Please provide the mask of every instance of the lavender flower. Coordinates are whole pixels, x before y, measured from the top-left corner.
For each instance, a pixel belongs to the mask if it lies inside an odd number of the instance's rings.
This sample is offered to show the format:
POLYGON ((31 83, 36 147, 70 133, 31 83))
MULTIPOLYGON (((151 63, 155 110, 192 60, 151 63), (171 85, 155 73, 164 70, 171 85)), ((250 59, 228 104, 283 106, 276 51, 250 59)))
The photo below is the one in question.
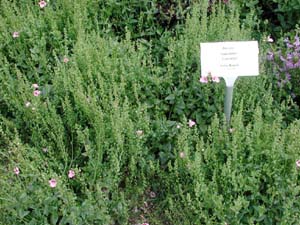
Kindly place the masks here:
POLYGON ((280 60, 283 62, 287 61, 286 60, 281 54, 280 56, 280 60))
POLYGON ((286 61, 285 68, 286 66, 286 69, 290 70, 288 69, 293 69, 294 67, 294 66, 293 62, 289 61, 286 61))
POLYGON ((267 54, 267 60, 269 61, 273 61, 274 59, 274 53, 269 51, 267 54))
POLYGON ((298 75, 300 67, 300 38, 297 34, 292 42, 288 37, 284 39, 285 47, 280 50, 275 52, 271 50, 267 52, 266 59, 272 62, 272 65, 276 82, 275 85, 277 84, 278 88, 284 88, 286 94, 290 95, 294 98, 299 95, 298 86, 299 82, 298 75))
POLYGON ((287 72, 285 73, 286 79, 286 80, 290 81, 291 79, 291 74, 287 72))
POLYGON ((287 48, 293 48, 294 46, 292 44, 288 43, 286 44, 287 46, 287 48))
POLYGON ((292 98, 294 99, 296 96, 294 92, 292 92, 291 95, 292 98))
POLYGON ((284 41, 286 44, 287 48, 293 48, 293 46, 290 42, 289 38, 288 37, 284 39, 284 41))
POLYGON ((293 58, 293 54, 289 53, 287 55, 287 60, 292 60, 293 58))
POLYGON ((298 35, 296 35, 295 38, 294 46, 297 47, 299 47, 300 45, 300 43, 298 35))
POLYGON ((282 87, 282 83, 283 82, 279 81, 278 80, 277 85, 280 89, 282 87))

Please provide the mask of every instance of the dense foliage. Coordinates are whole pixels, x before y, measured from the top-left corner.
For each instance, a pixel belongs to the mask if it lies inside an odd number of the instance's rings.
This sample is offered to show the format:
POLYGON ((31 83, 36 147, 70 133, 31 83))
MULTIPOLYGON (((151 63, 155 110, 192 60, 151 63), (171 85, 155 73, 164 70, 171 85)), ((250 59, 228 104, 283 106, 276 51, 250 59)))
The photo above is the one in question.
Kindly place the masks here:
MULTIPOLYGON (((300 25, 300 16, 299 12, 300 8, 300 4, 299 0, 268 0, 270 1, 260 0, 245 1, 241 0, 232 0, 231 2, 237 6, 241 12, 241 18, 247 20, 248 17, 256 18, 256 27, 257 31, 264 31, 270 33, 274 38, 279 39, 283 34, 292 30, 296 28, 300 25)), ((257 36, 262 36, 258 33, 256 33, 257 36)))
POLYGON ((1 0, 0 6, 0 224, 179 224, 297 224, 300 217, 300 130, 298 98, 291 98, 292 91, 298 97, 297 80, 299 69, 292 72, 294 81, 286 89, 278 88, 277 82, 279 77, 289 71, 280 71, 277 63, 286 63, 288 56, 297 50, 297 36, 289 41, 295 46, 286 50, 282 45, 260 41, 260 76, 240 79, 235 84, 233 115, 229 127, 223 114, 224 83, 200 83, 200 65, 199 42, 242 40, 250 40, 257 35, 253 33, 257 22, 254 14, 250 14, 241 22, 240 8, 228 1, 98 1, 94 0, 28 1, 1 0), (274 57, 278 49, 282 49, 282 59, 274 57))

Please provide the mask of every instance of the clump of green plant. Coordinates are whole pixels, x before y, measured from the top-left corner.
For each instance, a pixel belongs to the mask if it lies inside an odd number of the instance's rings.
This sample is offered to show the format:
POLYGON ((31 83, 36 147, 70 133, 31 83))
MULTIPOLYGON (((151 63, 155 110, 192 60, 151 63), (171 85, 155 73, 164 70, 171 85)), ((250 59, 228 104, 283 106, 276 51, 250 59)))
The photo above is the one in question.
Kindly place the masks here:
POLYGON ((230 130, 225 122, 216 118, 209 127, 208 138, 205 142, 203 138, 199 139, 196 133, 189 129, 182 129, 181 134, 177 136, 176 148, 174 150, 175 160, 169 163, 166 172, 157 174, 160 190, 158 194, 163 199, 158 204, 164 219, 169 224, 188 224, 192 223, 199 224, 273 224, 277 223, 292 224, 296 223, 300 215, 298 209, 300 205, 298 199, 300 189, 299 184, 299 156, 299 121, 296 121, 286 129, 281 128, 282 118, 278 112, 276 119, 271 122, 266 122, 261 109, 257 107, 251 121, 248 125, 244 125, 242 112, 232 118, 230 130))
POLYGON ((241 14, 241 20, 252 27, 256 30, 254 36, 261 38, 262 31, 272 35, 276 40, 281 38, 281 35, 295 29, 300 22, 300 17, 298 13, 300 8, 298 0, 292 0, 288 1, 282 0, 274 0, 268 1, 256 0, 252 1, 232 0, 231 3, 238 7, 241 14), (255 18, 255 23, 247 23, 247 18, 255 18))
POLYGON ((176 26, 182 26, 183 23, 186 16, 189 12, 193 2, 187 1, 171 1, 167 0, 159 1, 133 1, 123 0, 118 2, 112 1, 101 1, 94 4, 96 9, 93 10, 99 22, 97 25, 106 32, 110 32, 114 35, 122 36, 124 37, 127 31, 131 32, 133 39, 143 38, 148 40, 153 39, 158 39, 163 34, 169 31, 173 33, 176 26))

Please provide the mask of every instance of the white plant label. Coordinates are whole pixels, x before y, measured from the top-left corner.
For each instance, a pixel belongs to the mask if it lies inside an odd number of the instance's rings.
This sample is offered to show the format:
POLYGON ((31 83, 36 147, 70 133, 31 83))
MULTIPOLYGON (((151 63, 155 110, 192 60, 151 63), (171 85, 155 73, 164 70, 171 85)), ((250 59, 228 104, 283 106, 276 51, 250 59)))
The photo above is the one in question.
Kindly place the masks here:
POLYGON ((231 41, 233 42, 222 42, 202 43, 200 44, 201 52, 201 76, 207 77, 208 76, 214 76, 223 77, 226 83, 226 93, 225 97, 224 110, 226 118, 228 125, 230 125, 231 110, 232 106, 233 90, 234 83, 238 76, 255 76, 259 75, 259 50, 257 41, 241 41, 237 42, 231 41))
MULTIPOLYGON (((213 76, 223 77, 228 85, 227 81, 234 80, 239 76, 254 76, 259 75, 259 59, 258 61, 259 50, 257 41, 234 41, 230 42, 220 42, 202 43, 200 44, 201 52, 201 76, 207 76, 210 74, 213 76)), ((231 85, 228 86, 233 86, 233 84, 231 85)))

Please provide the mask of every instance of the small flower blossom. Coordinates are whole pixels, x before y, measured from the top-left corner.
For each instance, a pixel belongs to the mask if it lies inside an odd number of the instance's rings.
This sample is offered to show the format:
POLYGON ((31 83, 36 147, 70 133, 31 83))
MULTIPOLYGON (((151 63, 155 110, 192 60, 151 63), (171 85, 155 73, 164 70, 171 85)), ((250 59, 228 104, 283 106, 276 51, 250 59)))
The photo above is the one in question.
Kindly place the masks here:
POLYGON ((33 95, 37 97, 38 96, 41 94, 41 91, 37 90, 36 89, 33 93, 33 95))
POLYGON ((289 53, 287 55, 287 60, 293 60, 293 54, 289 53))
POLYGON ((194 127, 192 126, 196 125, 196 122, 192 120, 188 120, 190 121, 188 123, 189 127, 194 127))
POLYGON ((268 36, 266 41, 270 43, 273 43, 275 41, 273 39, 270 35, 268 36))
POLYGON ((220 80, 218 76, 212 76, 212 81, 218 83, 220 82, 220 80))
POLYGON ((277 85, 280 89, 282 87, 282 83, 283 82, 279 81, 278 80, 277 85))
POLYGON ((295 68, 294 67, 294 66, 293 62, 289 61, 286 61, 285 66, 288 70, 291 69, 295 68))
POLYGON ((156 196, 156 193, 152 191, 150 193, 150 197, 153 198, 157 197, 156 196))
POLYGON ((35 89, 38 89, 39 87, 39 85, 35 83, 33 85, 32 83, 32 87, 35 89))
POLYGON ((144 201, 144 207, 146 208, 150 207, 149 206, 147 201, 144 201))
POLYGON ((179 124, 175 127, 178 129, 182 128, 181 127, 179 124))
POLYGON ((57 183, 56 179, 53 178, 49 180, 49 184, 51 188, 55 188, 57 184, 57 183))
POLYGON ((75 171, 73 170, 69 170, 68 173, 68 177, 71 179, 75 177, 75 171))
POLYGON ((291 45, 293 44, 287 43, 286 42, 287 48, 293 48, 295 46, 291 45))
POLYGON ((140 225, 149 225, 149 223, 143 223, 140 225))
POLYGON ((18 38, 20 34, 18 34, 20 33, 16 31, 12 33, 14 34, 13 35, 12 34, 13 38, 18 38))
POLYGON ((47 149, 46 147, 41 150, 45 153, 49 152, 48 151, 48 147, 47 149))
POLYGON ((137 129, 136 134, 139 136, 143 135, 143 131, 142 130, 138 130, 137 129))
POLYGON ((64 63, 68 63, 69 61, 70 60, 66 57, 64 57, 63 60, 64 63))
POLYGON ((32 111, 35 111, 37 109, 34 107, 32 107, 32 111))
POLYGON ((14 169, 14 173, 17 175, 19 175, 20 171, 18 167, 15 167, 14 169))
POLYGON ((285 76, 286 74, 286 80, 289 81, 291 80, 291 74, 287 72, 286 72, 285 76))
POLYGON ((300 167, 300 160, 297 160, 296 163, 296 168, 299 169, 300 167))
POLYGON ((231 133, 233 133, 234 132, 234 128, 230 128, 229 131, 231 133))
POLYGON ((280 59, 282 62, 286 62, 287 60, 281 55, 280 54, 280 59))
POLYGON ((269 61, 273 61, 274 59, 274 53, 272 52, 268 52, 267 55, 267 60, 269 61))
POLYGON ((299 47, 300 45, 300 43, 299 36, 295 36, 295 42, 294 43, 295 47, 299 47))
POLYGON ((208 78, 205 76, 201 76, 200 81, 200 83, 208 83, 208 78))
POLYGON ((139 210, 137 206, 135 206, 132 211, 135 213, 138 213, 139 210))
POLYGON ((289 38, 287 37, 283 40, 284 42, 285 43, 289 43, 289 38))
POLYGON ((41 8, 42 8, 46 7, 47 3, 47 2, 42 0, 42 1, 39 2, 40 9, 41 8))
POLYGON ((32 104, 31 103, 27 101, 25 104, 26 107, 28 107, 32 104))
POLYGON ((180 158, 185 158, 185 153, 184 152, 180 152, 179 154, 180 158))

